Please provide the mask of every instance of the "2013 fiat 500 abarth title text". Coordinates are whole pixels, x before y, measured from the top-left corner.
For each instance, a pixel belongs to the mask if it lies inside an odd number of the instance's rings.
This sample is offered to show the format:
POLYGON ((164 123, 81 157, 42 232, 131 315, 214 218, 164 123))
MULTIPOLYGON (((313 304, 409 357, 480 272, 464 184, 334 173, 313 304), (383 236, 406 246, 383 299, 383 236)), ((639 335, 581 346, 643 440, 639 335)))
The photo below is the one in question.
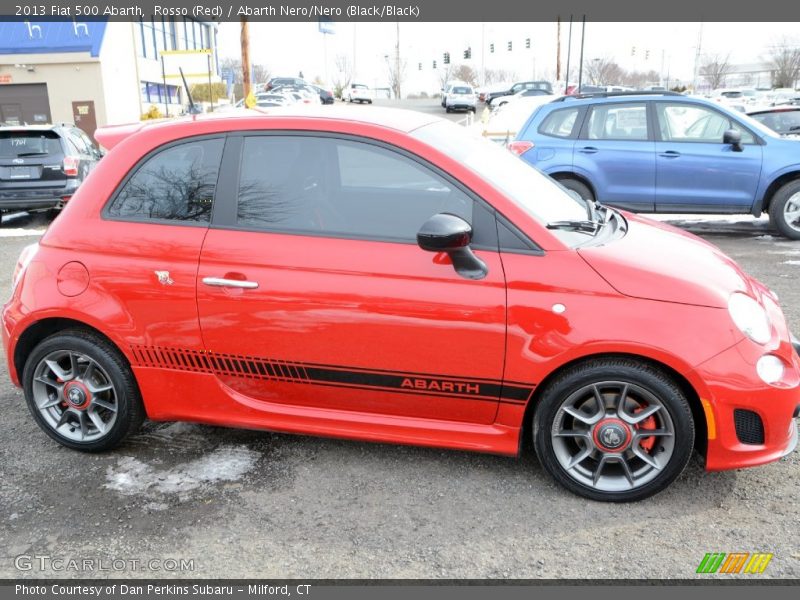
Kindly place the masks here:
POLYGON ((774 462, 796 447, 800 360, 775 296, 714 247, 682 231, 608 208, 587 206, 510 152, 469 136, 457 126, 423 114, 376 109, 361 114, 344 107, 324 114, 275 112, 107 128, 96 135, 110 151, 37 245, 23 252, 13 278, 13 296, 3 310, 3 332, 12 381, 22 387, 33 416, 44 431, 66 447, 89 451, 112 449, 146 417, 516 455, 528 434, 543 465, 564 487, 592 499, 618 501, 641 499, 660 491, 680 474, 697 446, 711 471, 774 462))

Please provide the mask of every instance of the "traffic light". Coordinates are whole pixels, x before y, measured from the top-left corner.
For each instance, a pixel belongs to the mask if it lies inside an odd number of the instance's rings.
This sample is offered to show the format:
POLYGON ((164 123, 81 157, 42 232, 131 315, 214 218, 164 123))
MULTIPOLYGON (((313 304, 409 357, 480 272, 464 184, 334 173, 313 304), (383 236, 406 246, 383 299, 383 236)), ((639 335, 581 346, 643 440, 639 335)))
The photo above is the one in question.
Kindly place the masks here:
POLYGON ((437 62, 438 61, 434 60, 432 62, 432 68, 435 69, 437 68, 437 62))
POLYGON ((465 51, 464 49, 463 58, 466 59, 471 59, 471 47, 468 47, 465 51))
POLYGON ((443 62, 445 65, 450 64, 450 56, 449 52, 445 52, 443 55, 443 62))
POLYGON ((645 59, 648 60, 649 60, 649 52, 650 54, 649 50, 646 50, 645 55, 645 59))
POLYGON ((508 41, 507 48, 508 51, 512 51, 512 41, 508 41))
POLYGON ((525 47, 526 49, 530 49, 531 47, 531 40, 530 38, 526 38, 525 41, 525 47))
POLYGON ((634 45, 631 50, 631 56, 635 56, 636 52, 636 48, 634 45))
POLYGON ((490 53, 494 53, 495 52, 495 48, 494 43, 490 43, 489 50, 490 48, 490 53))
POLYGON ((423 67, 422 68, 422 63, 420 63, 422 62, 418 63, 418 70, 421 71, 423 67))

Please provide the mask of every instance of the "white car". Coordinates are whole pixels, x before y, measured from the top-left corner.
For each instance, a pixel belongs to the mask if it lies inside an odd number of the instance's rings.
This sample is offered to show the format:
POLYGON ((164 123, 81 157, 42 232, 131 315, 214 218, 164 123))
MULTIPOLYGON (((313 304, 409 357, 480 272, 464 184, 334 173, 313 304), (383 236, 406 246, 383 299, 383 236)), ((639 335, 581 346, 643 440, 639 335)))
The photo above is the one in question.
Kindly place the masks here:
POLYGON ((372 95, 370 90, 366 85, 353 83, 346 88, 343 94, 343 99, 349 102, 357 102, 361 103, 365 102, 371 104, 372 102, 372 95))
POLYGON ((454 110, 463 109, 472 112, 476 112, 477 97, 473 88, 467 84, 461 85, 454 85, 450 87, 446 94, 444 99, 446 112, 450 113, 454 110))
POLYGON ((521 98, 538 97, 546 96, 551 100, 555 98, 554 94, 550 94, 545 90, 534 88, 524 89, 512 95, 496 97, 489 101, 488 105, 492 111, 521 98))
POLYGON ((491 113, 486 122, 479 122, 475 124, 475 132, 485 138, 495 142, 505 144, 514 140, 517 133, 524 125, 528 119, 539 106, 553 101, 561 96, 547 95, 545 96, 532 96, 520 98, 506 104, 491 113))

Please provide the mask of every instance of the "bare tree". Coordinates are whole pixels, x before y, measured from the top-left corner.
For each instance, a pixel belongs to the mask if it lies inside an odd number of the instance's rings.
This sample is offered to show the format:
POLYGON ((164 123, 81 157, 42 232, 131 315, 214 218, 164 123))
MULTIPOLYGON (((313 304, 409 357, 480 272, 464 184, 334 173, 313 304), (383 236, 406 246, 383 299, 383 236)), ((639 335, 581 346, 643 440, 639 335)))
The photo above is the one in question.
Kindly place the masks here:
POLYGON ((587 79, 594 85, 611 85, 620 83, 624 74, 623 71, 613 59, 605 57, 603 58, 598 58, 588 61, 585 71, 587 79))
POLYGON ((336 71, 333 81, 334 88, 333 92, 335 96, 341 97, 343 89, 347 88, 351 82, 353 77, 353 71, 352 64, 348 56, 340 54, 336 56, 334 63, 336 71))
POLYGON ((500 69, 485 69, 485 83, 488 84, 511 82, 519 79, 518 75, 515 71, 500 69))
POLYGON ((476 84, 477 78, 477 74, 471 66, 461 64, 463 65, 457 65, 453 71, 453 77, 454 79, 468 83, 473 86, 476 84))
POLYGON ((783 38, 778 45, 771 48, 768 62, 772 70, 772 83, 773 87, 789 87, 794 88, 797 81, 800 76, 800 48, 797 40, 791 40, 787 38, 783 38))
POLYGON ((724 86, 725 80, 732 70, 729 61, 729 54, 723 57, 719 55, 712 55, 707 57, 703 62, 700 68, 700 73, 708 82, 711 89, 716 89, 724 86))
POLYGON ((402 84, 405 78, 405 74, 407 63, 406 59, 401 59, 391 60, 391 57, 387 62, 387 68, 390 86, 393 94, 395 98, 400 98, 402 84))
POLYGON ((442 64, 442 66, 437 69, 437 73, 438 79, 440 85, 440 89, 443 90, 448 82, 453 79, 453 77, 455 66, 451 64, 442 64))

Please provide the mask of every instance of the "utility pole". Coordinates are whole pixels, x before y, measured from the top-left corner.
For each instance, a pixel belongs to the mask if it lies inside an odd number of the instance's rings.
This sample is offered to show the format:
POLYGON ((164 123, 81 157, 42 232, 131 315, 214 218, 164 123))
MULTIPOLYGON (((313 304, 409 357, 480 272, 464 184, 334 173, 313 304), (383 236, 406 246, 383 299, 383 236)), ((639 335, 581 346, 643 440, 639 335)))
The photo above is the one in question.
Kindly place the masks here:
POLYGON ((561 60, 560 56, 561 40, 561 27, 560 14, 557 17, 557 45, 556 68, 556 81, 559 81, 561 78, 561 60))
POLYGON ((701 20, 698 37, 698 42, 696 50, 694 65, 693 80, 693 86, 692 92, 696 94, 697 92, 697 86, 698 66, 701 54, 702 38, 703 24, 701 20))
POLYGON ((579 65, 578 93, 581 93, 582 85, 583 53, 584 55, 585 30, 585 26, 586 18, 584 13, 582 22, 581 43, 579 65))
POLYGON ((569 84, 570 69, 571 49, 572 26, 573 22, 573 17, 571 13, 570 18, 568 38, 568 45, 567 60, 565 78, 565 91, 564 89, 565 96, 568 92, 569 84))
POLYGON ((249 53, 249 30, 247 18, 242 16, 241 23, 241 32, 240 36, 241 46, 241 59, 243 74, 243 97, 247 98, 251 91, 251 73, 249 53))
POLYGON ((396 90, 397 100, 401 99, 401 84, 400 61, 400 34, 399 21, 396 21, 396 36, 395 59, 395 72, 396 90))
POLYGON ((486 83, 485 76, 485 23, 484 21, 481 28, 481 74, 480 81, 482 86, 485 86, 486 83))

